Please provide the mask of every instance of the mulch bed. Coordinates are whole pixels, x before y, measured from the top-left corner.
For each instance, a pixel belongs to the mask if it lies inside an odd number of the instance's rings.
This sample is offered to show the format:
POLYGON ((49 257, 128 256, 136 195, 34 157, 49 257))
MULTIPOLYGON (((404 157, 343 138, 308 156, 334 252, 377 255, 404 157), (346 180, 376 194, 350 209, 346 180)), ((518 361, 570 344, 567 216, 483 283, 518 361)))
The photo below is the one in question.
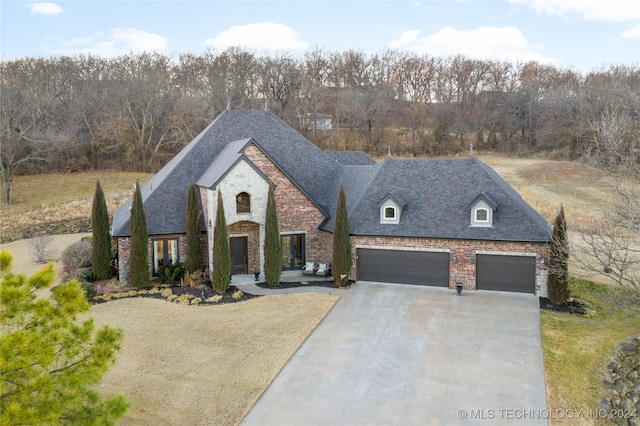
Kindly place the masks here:
POLYGON ((255 283, 257 286, 266 289, 285 289, 299 287, 308 287, 315 286, 333 288, 340 288, 332 281, 301 281, 299 282, 282 282, 277 286, 272 286, 264 282, 255 283))
POLYGON ((585 315, 587 312, 585 303, 574 299, 570 299, 566 305, 556 305, 552 303, 549 299, 544 297, 540 297, 539 300, 541 309, 551 310, 556 312, 560 312, 578 315, 585 315))
POLYGON ((184 295, 190 296, 189 299, 201 299, 196 303, 191 302, 182 304, 213 305, 218 305, 243 301, 262 296, 243 293, 242 297, 233 298, 233 294, 240 289, 232 285, 226 292, 221 294, 209 287, 190 287, 175 285, 160 285, 137 288, 129 287, 121 287, 111 291, 103 292, 97 296, 88 300, 93 304, 100 304, 112 300, 117 300, 127 298, 149 298, 172 301, 176 303, 180 303, 178 299, 184 295), (171 290, 171 297, 174 296, 173 300, 169 300, 168 296, 159 293, 149 293, 147 291, 157 289, 161 291, 171 290), (217 296, 221 296, 215 301, 208 301, 207 299, 217 296), (111 295, 109 300, 105 300, 100 296, 111 295), (134 292, 138 294, 131 294, 134 292))

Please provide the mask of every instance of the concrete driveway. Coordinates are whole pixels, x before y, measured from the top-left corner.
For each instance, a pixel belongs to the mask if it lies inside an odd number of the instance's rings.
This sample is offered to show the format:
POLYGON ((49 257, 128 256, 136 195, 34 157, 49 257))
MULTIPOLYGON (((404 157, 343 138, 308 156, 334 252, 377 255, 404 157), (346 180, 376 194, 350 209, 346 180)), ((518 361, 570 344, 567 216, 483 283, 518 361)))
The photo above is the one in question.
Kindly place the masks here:
POLYGON ((243 425, 465 425, 488 424, 546 425, 547 414, 538 299, 532 295, 480 291, 463 293, 461 297, 447 289, 359 282, 349 290, 340 292, 341 299, 286 365, 242 422, 243 425))

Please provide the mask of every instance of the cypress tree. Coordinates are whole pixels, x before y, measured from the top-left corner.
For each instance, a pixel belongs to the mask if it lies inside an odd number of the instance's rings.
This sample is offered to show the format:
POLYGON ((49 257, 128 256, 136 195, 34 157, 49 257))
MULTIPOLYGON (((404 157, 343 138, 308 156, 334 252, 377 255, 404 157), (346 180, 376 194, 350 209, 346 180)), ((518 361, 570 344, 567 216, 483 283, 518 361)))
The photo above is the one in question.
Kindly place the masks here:
POLYGON ((563 206, 555 219, 550 250, 548 285, 548 296, 552 303, 556 305, 565 305, 568 301, 570 294, 568 283, 568 267, 569 249, 566 232, 566 221, 563 206))
POLYGON ((148 285, 150 280, 149 262, 148 247, 149 241, 146 225, 146 221, 140 187, 139 181, 136 180, 135 188, 131 210, 131 233, 130 248, 131 252, 130 257, 130 283, 134 286, 138 287, 148 285))
POLYGON ((212 282, 214 289, 220 293, 224 293, 229 288, 230 284, 231 263, 230 252, 224 209, 221 192, 218 189, 217 200, 217 208, 214 232, 213 251, 213 261, 212 282))
POLYGON ((282 253, 278 223, 277 211, 274 191, 271 185, 269 188, 266 215, 264 250, 264 261, 265 281, 270 285, 275 286, 279 284, 282 270, 282 253))
POLYGON ((191 273, 199 271, 202 267, 201 260, 201 213, 199 205, 198 189, 195 183, 191 183, 188 190, 186 212, 186 237, 187 241, 186 272, 191 273))
POLYGON ((346 199, 343 186, 341 183, 336 211, 333 238, 333 248, 332 269, 334 282, 340 286, 344 286, 349 279, 352 263, 351 246, 349 238, 348 218, 346 204, 346 199))
POLYGON ((98 179, 93 201, 91 222, 92 224, 92 268, 96 279, 101 280, 110 278, 112 274, 111 259, 112 261, 111 250, 111 242, 110 238, 108 210, 104 194, 98 179))

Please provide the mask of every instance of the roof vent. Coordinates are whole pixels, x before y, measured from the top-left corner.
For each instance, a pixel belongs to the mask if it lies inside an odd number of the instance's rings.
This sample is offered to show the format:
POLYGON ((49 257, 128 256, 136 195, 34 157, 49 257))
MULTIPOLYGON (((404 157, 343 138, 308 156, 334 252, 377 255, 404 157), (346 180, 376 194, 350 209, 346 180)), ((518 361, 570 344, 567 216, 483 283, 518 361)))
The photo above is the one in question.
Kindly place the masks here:
POLYGON ((470 147, 469 156, 472 157, 474 157, 473 145, 471 142, 470 147))
POLYGON ((391 152, 391 148, 392 147, 388 146, 388 152, 387 157, 390 158, 392 157, 391 152))

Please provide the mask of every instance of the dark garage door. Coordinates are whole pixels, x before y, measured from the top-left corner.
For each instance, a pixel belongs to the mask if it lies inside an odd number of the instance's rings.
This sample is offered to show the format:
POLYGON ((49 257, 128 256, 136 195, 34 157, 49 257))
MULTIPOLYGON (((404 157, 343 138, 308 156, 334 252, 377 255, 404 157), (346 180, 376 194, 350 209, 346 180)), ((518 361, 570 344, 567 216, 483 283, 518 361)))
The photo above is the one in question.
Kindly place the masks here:
POLYGON ((493 255, 484 255, 478 254, 476 257, 477 266, 476 273, 476 285, 478 290, 490 290, 529 293, 535 293, 536 271, 535 257, 519 256, 493 255))
POLYGON ((410 251, 396 250, 369 249, 357 249, 357 280, 408 284, 447 287, 449 283, 449 252, 441 252, 410 251))

